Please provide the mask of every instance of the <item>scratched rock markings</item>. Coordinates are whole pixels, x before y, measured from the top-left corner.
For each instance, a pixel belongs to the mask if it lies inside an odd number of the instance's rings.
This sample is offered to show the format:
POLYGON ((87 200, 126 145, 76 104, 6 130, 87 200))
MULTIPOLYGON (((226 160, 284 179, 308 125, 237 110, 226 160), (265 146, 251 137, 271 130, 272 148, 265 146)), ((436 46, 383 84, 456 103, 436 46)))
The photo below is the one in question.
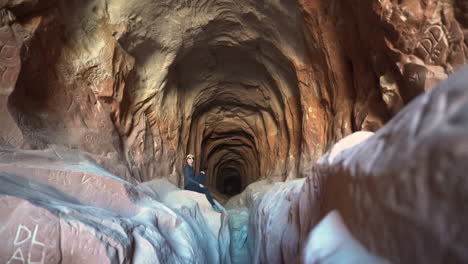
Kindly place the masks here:
POLYGON ((0 247, 0 262, 9 264, 24 263, 35 263, 39 264, 59 262, 60 256, 56 251, 59 242, 58 237, 59 231, 56 217, 46 210, 35 207, 34 205, 18 198, 12 197, 1 197, 0 208, 3 217, 8 217, 8 219, 2 219, 2 228, 0 231, 3 247, 0 247), (18 209, 12 210, 13 206, 18 209))
POLYGON ((4 8, 0 8, 0 123, 2 127, 0 131, 0 144, 16 147, 20 147, 24 145, 24 139, 20 130, 14 120, 7 107, 8 97, 14 90, 21 66, 20 53, 22 47, 25 41, 27 41, 33 29, 26 29, 16 22, 16 19, 13 13, 9 10, 4 8))
MULTIPOLYGON (((222 245, 229 245, 229 235, 218 238, 205 230, 215 227, 214 234, 228 232, 226 225, 218 224, 210 225, 205 212, 201 212, 197 203, 181 204, 171 209, 160 201, 157 194, 119 179, 86 160, 67 160, 64 153, 29 151, 0 151, 0 227, 0 237, 6 238, 6 243, 0 245, 0 263, 33 263, 38 264, 55 263, 188 263, 193 260, 197 263, 230 263, 228 259, 220 262, 222 245), (203 247, 205 251, 199 251, 197 247, 203 247)), ((226 217, 222 217, 217 221, 223 221, 226 217)), ((210 207, 208 212, 213 213, 210 207)))
POLYGON ((0 205, 0 210, 2 210, 2 215, 8 216, 10 220, 2 223, 2 230, 0 234, 4 242, 2 247, 0 247, 0 263, 15 264, 19 263, 28 264, 67 263, 83 263, 86 261, 89 263, 111 263, 112 255, 118 251, 122 251, 121 247, 116 243, 114 239, 103 234, 98 239, 96 236, 98 232, 92 225, 82 223, 70 217, 68 219, 59 217, 48 211, 54 208, 43 208, 24 200, 12 197, 3 197, 3 200, 15 205, 19 210, 8 211, 3 205, 0 205), (108 256, 108 251, 112 251, 112 247, 115 247, 114 252, 108 256), (107 243, 111 249, 106 249, 103 242, 107 243))
POLYGON ((20 166, 5 164, 0 164, 0 171, 6 172, 12 175, 23 175, 27 178, 34 179, 50 185, 78 198, 80 201, 91 204, 95 206, 112 209, 127 215, 134 215, 138 213, 139 209, 132 200, 132 197, 125 195, 121 195, 126 193, 126 184, 121 182, 88 173, 50 169, 20 166))

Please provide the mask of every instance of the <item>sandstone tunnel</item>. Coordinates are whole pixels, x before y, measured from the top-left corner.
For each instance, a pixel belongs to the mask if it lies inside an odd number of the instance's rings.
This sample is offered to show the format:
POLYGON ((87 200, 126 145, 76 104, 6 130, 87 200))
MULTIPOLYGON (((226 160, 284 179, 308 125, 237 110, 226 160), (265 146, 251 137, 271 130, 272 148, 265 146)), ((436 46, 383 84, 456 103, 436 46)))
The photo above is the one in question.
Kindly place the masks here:
POLYGON ((466 248, 468 238, 457 225, 445 235, 446 228, 468 209, 458 202, 467 200, 459 171, 464 171, 466 118, 459 109, 466 109, 463 75, 447 83, 443 81, 464 68, 468 59, 468 3, 461 0, 39 0, 0 0, 0 213, 0 236, 14 239, 0 248, 0 263, 25 262, 24 255, 36 260, 48 257, 51 263, 121 263, 114 258, 143 264, 147 255, 162 263, 262 263, 307 263, 304 249, 313 247, 314 231, 323 219, 331 219, 334 230, 346 231, 372 253, 398 263, 448 262, 468 259, 466 248), (194 190, 184 190, 186 155, 195 154, 194 172, 206 171, 206 183, 217 203, 194 190), (94 262, 72 256, 83 240, 95 244, 81 248, 94 262), (435 224, 424 220, 434 213, 435 224), (28 250, 17 245, 31 243, 28 250), (340 226, 340 216, 348 221, 340 226), (44 253, 46 248, 60 253, 44 253))
POLYGON ((180 58, 176 58, 175 65, 171 67, 165 89, 176 91, 177 98, 170 98, 172 92, 168 90, 165 100, 177 102, 174 107, 181 107, 182 123, 181 138, 187 138, 186 153, 193 153, 199 158, 195 160, 197 169, 206 166, 208 178, 207 183, 216 188, 218 192, 230 196, 241 192, 247 185, 271 175, 284 179, 288 173, 294 174, 297 170, 297 160, 289 158, 299 156, 301 122, 301 114, 297 83, 293 67, 278 50, 253 43, 247 47, 237 47, 224 42, 210 47, 197 47, 180 58), (271 61, 265 57, 272 56, 271 61))

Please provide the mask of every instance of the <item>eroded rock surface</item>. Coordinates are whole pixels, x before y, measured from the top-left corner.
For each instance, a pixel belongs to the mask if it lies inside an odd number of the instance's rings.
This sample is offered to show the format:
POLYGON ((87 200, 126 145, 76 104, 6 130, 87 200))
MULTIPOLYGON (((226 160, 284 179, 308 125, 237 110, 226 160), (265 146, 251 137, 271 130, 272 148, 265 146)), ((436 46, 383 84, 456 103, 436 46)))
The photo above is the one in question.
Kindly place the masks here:
POLYGON ((468 245, 468 236, 465 226, 467 216, 466 204, 468 183, 465 176, 467 153, 466 147, 468 126, 467 112, 468 102, 468 67, 464 69, 415 100, 403 110, 384 127, 363 143, 344 151, 332 160, 323 160, 316 165, 304 188, 305 193, 300 199, 301 204, 315 197, 320 197, 321 203, 307 218, 314 219, 314 215, 321 216, 334 209, 339 210, 352 233, 370 250, 396 263, 462 263, 467 261, 468 257, 465 250, 468 245))
MULTIPOLYGON (((432 91, 433 86, 464 66, 468 60, 468 7, 465 0, 365 0, 361 1, 297 0, 152 1, 148 0, 0 0, 0 180, 1 218, 8 241, 0 250, 0 262, 40 261, 46 258, 53 262, 82 263, 85 259, 100 263, 183 263, 192 261, 202 263, 306 261, 302 250, 315 237, 309 234, 330 211, 338 210, 351 234, 344 240, 359 245, 349 247, 398 263, 467 262, 464 222, 466 193, 463 177, 466 141, 465 93, 466 81, 462 76, 432 91), (188 152, 196 155, 195 169, 207 171, 207 184, 219 200, 228 200, 228 214, 213 214, 202 195, 181 191, 165 180, 151 181, 162 177, 182 187, 182 169, 188 152), (387 126, 370 136, 392 118, 387 126), (425 91, 425 97, 413 99, 425 91)), ((317 254, 306 258, 315 261, 317 254)))
POLYGON ((170 205, 162 195, 154 191, 159 187, 164 187, 168 195, 178 196, 172 192, 181 192, 177 187, 168 188, 162 183, 149 183, 139 187, 117 178, 90 161, 71 155, 76 159, 72 160, 64 153, 52 153, 32 151, 17 152, 0 152, 0 223, 1 227, 0 234, 4 242, 0 245, 0 262, 12 264, 21 263, 221 263, 230 263, 230 256, 226 251, 229 247, 229 233, 226 214, 214 213, 203 195, 193 194, 191 200, 171 199, 170 205), (59 159, 56 155, 60 155, 64 159, 59 159))
POLYGON ((41 1, 24 0, 0 2, 0 92, 1 145, 18 148, 46 149, 55 146, 76 149, 87 153, 100 165, 123 179, 144 181, 167 176, 173 183, 180 184, 185 155, 191 152, 196 155, 196 169, 207 167, 208 175, 207 183, 219 197, 229 197, 239 193, 249 184, 262 179, 279 180, 292 179, 302 175, 333 143, 352 132, 360 130, 375 131, 416 96, 464 65, 467 60, 467 36, 466 5, 463 0, 443 1, 384 1, 370 0, 357 4, 351 1, 327 1, 319 0, 258 2, 249 0, 229 1, 114 1, 96 0, 76 1, 41 1))
POLYGON ((467 261, 468 234, 465 225, 468 215, 466 205, 468 183, 465 176, 467 155, 468 125, 468 66, 433 89, 418 97, 375 134, 370 132, 357 132, 341 140, 326 153, 309 172, 307 178, 275 184, 260 182, 251 185, 241 194, 232 198, 225 206, 229 209, 240 213, 244 207, 248 218, 246 243, 250 260, 254 263, 463 263, 467 261))

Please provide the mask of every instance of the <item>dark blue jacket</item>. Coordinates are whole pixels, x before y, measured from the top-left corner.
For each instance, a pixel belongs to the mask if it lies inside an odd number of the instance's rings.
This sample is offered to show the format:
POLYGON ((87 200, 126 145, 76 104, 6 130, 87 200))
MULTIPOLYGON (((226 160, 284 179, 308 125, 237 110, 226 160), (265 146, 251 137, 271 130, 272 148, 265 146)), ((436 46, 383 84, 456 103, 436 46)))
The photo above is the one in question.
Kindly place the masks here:
POLYGON ((188 165, 185 165, 184 170, 184 189, 186 189, 191 186, 197 186, 200 184, 195 178, 195 171, 192 166, 188 165))

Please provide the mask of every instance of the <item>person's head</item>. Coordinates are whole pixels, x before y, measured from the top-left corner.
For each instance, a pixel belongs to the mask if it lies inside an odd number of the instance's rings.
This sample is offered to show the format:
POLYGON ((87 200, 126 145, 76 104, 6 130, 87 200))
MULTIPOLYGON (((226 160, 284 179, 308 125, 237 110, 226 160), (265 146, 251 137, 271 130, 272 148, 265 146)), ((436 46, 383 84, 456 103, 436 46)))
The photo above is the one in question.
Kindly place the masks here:
POLYGON ((188 165, 193 166, 194 156, 193 154, 188 154, 186 158, 186 161, 188 165))

